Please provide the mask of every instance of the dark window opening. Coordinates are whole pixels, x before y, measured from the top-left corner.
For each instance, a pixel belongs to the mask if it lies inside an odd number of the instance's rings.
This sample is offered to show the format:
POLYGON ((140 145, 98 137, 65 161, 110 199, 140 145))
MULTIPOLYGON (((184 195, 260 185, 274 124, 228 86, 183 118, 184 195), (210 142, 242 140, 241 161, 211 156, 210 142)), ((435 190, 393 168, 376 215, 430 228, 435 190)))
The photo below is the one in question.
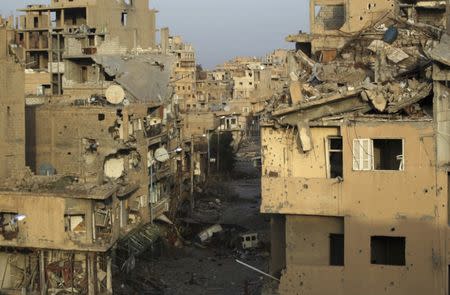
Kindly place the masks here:
POLYGON ((127 20, 128 14, 126 12, 122 12, 121 17, 121 22, 122 26, 126 26, 127 24, 127 20))
POLYGON ((403 151, 403 139, 373 139, 373 149, 374 157, 373 155, 374 167, 375 170, 403 170, 404 166, 403 151))
POLYGON ((88 70, 86 66, 82 66, 81 69, 81 82, 84 83, 88 81, 88 70))
POLYGON ((111 76, 107 73, 104 71, 103 72, 105 79, 105 81, 113 81, 115 80, 115 76, 111 76))
POLYGON ((344 266, 344 234, 330 234, 329 238, 330 240, 330 265, 335 266, 344 266))
POLYGON ((102 121, 105 120, 105 114, 98 114, 98 121, 102 121))
POLYGON ((406 241, 405 237, 396 237, 376 236, 372 236, 371 239, 371 264, 384 265, 389 265, 402 266, 406 264, 405 260, 405 247, 406 241))
POLYGON ((332 178, 343 177, 343 154, 342 150, 343 146, 342 141, 342 137, 330 137, 329 139, 328 137, 329 165, 329 177, 332 178))
POLYGON ((95 46, 95 36, 89 36, 88 39, 88 45, 91 47, 95 46))

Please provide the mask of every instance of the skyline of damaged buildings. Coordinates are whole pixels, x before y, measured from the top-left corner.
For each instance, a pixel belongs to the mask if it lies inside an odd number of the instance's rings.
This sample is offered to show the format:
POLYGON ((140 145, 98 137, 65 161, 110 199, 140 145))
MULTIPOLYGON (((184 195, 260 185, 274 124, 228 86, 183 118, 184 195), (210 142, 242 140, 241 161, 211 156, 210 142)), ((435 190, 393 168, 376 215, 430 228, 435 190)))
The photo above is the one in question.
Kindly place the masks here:
POLYGON ((261 212, 272 215, 271 254, 271 273, 280 277, 279 294, 449 294, 450 261, 449 250, 449 213, 450 179, 449 166, 450 136, 448 120, 449 103, 447 81, 449 55, 446 1, 344 1, 310 0, 311 32, 287 36, 287 41, 296 43, 296 50, 289 53, 290 86, 269 104, 262 120, 262 199, 261 212))
POLYGON ((148 0, 118 1, 94 0, 52 0, 50 5, 28 5, 17 18, 0 19, 0 162, 0 250, 1 293, 52 294, 65 291, 86 294, 112 294, 114 274, 132 269, 136 258, 152 245, 162 229, 161 223, 173 224, 179 210, 195 207, 195 195, 209 175, 212 166, 219 173, 220 134, 232 133, 235 152, 245 140, 253 145, 254 160, 262 159, 261 213, 271 217, 271 274, 280 278, 279 294, 449 294, 450 260, 449 252, 450 142, 448 72, 450 68, 448 12, 446 1, 340 0, 310 0, 310 32, 287 36, 286 40, 295 44, 295 50, 276 49, 264 57, 237 57, 208 71, 197 64, 195 48, 178 36, 172 36, 168 28, 160 28, 160 44, 156 44, 156 10, 150 9, 148 0))

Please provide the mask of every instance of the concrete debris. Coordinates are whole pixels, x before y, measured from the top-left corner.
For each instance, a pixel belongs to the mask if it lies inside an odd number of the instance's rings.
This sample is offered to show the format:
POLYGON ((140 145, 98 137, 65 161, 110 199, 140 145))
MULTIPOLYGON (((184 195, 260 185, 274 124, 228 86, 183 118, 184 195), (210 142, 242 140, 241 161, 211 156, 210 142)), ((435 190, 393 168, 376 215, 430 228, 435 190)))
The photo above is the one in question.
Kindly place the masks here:
POLYGON ((385 51, 385 53, 388 59, 396 64, 408 58, 410 56, 398 48, 396 48, 387 43, 380 40, 373 40, 368 49, 375 53, 379 53, 381 51, 385 51))
POLYGON ((297 81, 296 82, 292 82, 290 86, 290 93, 292 101, 293 104, 297 104, 303 101, 304 98, 302 92, 302 86, 301 82, 297 81))
POLYGON ((223 229, 221 225, 214 225, 206 229, 198 234, 198 238, 201 243, 205 242, 213 237, 214 235, 223 231, 223 229))
MULTIPOLYGON (((273 109, 272 114, 274 120, 280 124, 287 124, 298 128, 300 143, 303 151, 308 152, 313 148, 307 126, 316 120, 322 120, 328 116, 343 114, 348 116, 372 112, 394 114, 413 111, 416 116, 420 114, 427 116, 425 112, 416 112, 420 107, 420 102, 432 94, 432 87, 429 81, 429 72, 431 60, 423 48, 431 48, 434 36, 422 28, 405 24, 403 21, 387 17, 383 17, 378 20, 377 26, 365 28, 357 33, 357 37, 351 39, 343 45, 336 55, 328 55, 325 63, 323 54, 319 60, 314 59, 301 50, 297 50, 295 54, 299 68, 305 73, 298 76, 291 72, 291 81, 289 85, 289 91, 281 94, 290 97, 290 105, 279 105, 265 110, 273 109), (386 43, 385 37, 389 37, 386 43), (408 107, 414 105, 413 109, 408 107)), ((281 100, 275 100, 271 103, 279 104, 281 100)))
POLYGON ((165 56, 157 53, 153 54, 147 53, 140 55, 124 56, 98 55, 93 58, 98 64, 102 65, 109 76, 115 77, 115 81, 119 83, 126 91, 130 95, 129 99, 135 102, 153 102, 157 104, 162 102, 166 102, 172 95, 172 90, 168 87, 175 62, 175 58, 171 56, 165 56), (164 65, 162 68, 160 65, 164 65))
POLYGON ((450 51, 447 49, 450 48, 450 37, 448 34, 444 34, 441 39, 439 43, 430 51, 430 56, 435 60, 439 62, 448 66, 450 66, 450 51))

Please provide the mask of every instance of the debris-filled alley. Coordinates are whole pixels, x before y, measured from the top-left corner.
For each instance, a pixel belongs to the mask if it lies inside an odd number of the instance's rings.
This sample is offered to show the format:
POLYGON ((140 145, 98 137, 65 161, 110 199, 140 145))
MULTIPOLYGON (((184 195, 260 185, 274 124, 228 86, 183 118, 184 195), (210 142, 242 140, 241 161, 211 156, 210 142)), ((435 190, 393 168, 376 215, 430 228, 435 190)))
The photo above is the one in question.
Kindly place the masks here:
POLYGON ((238 165, 243 168, 244 172, 237 168, 237 173, 245 173, 244 178, 236 179, 232 178, 221 183, 214 181, 208 186, 198 199, 195 211, 186 218, 180 218, 177 227, 184 242, 169 237, 142 255, 136 262, 136 268, 130 275, 118 280, 118 294, 253 294, 260 294, 264 281, 262 275, 236 262, 237 259, 267 273, 269 253, 268 247, 269 221, 259 214, 260 196, 259 171, 255 169, 250 161, 246 160, 238 165), (249 237, 250 241, 242 241, 242 237, 249 237), (205 234, 209 229, 214 235, 205 234))
POLYGON ((209 69, 200 66, 196 48, 166 27, 157 28, 157 11, 148 0, 51 0, 46 4, 30 4, 5 18, 0 15, 0 277, 0 294, 44 294, 265 295, 357 295, 450 294, 450 33, 449 2, 437 0, 309 0, 309 33, 299 31, 285 38, 291 49, 274 49, 263 57, 238 56, 209 69))

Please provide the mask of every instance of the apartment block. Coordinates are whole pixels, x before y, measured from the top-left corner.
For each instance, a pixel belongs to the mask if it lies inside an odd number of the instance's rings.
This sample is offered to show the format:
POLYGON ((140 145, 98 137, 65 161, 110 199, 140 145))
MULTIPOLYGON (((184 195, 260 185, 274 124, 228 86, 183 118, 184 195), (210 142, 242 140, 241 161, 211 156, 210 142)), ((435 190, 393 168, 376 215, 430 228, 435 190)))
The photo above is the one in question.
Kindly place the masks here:
POLYGON ((29 84, 29 94, 42 93, 46 92, 61 95, 63 91, 64 73, 78 71, 81 79, 87 80, 92 60, 89 58, 94 54, 100 54, 123 53, 134 48, 152 48, 156 46, 155 40, 156 24, 156 11, 150 9, 148 0, 121 1, 94 0, 52 0, 50 5, 29 5, 20 11, 26 13, 20 17, 17 43, 21 46, 18 50, 18 55, 22 57, 28 71, 27 79, 29 84), (69 67, 74 63, 79 64, 79 68, 73 69, 69 67))
POLYGON ((272 251, 271 272, 280 277, 279 293, 286 294, 448 294, 449 259, 448 255, 449 201, 448 135, 446 74, 448 63, 445 27, 445 6, 439 1, 416 1, 395 5, 389 1, 375 1, 369 4, 351 0, 341 4, 329 1, 311 1, 311 34, 302 34, 301 40, 291 36, 287 39, 298 43, 288 67, 291 85, 271 106, 262 123, 262 212, 272 216, 272 251), (430 45, 425 49, 430 54, 422 59, 418 50, 425 42, 430 45), (354 33, 353 37, 335 34, 338 26, 342 32, 354 33), (342 23, 337 24, 338 16, 344 17, 342 23))

